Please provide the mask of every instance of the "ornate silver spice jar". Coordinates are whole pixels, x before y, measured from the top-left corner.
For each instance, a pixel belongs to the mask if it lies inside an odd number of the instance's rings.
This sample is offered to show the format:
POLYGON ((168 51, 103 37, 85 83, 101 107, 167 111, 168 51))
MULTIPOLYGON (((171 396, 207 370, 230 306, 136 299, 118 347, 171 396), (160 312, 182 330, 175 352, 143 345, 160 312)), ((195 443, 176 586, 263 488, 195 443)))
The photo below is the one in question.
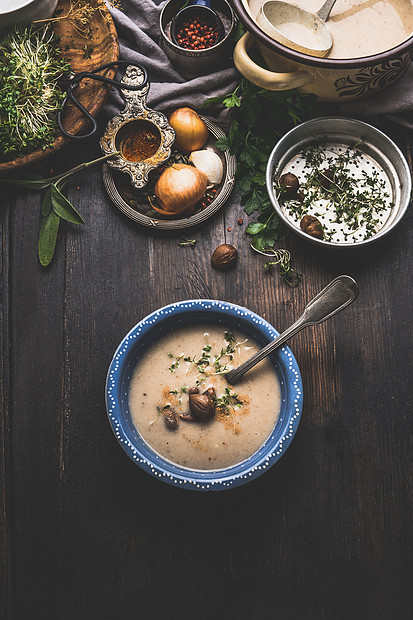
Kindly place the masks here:
MULTIPOLYGON (((147 107, 146 100, 149 89, 149 83, 141 89, 133 91, 125 89, 120 91, 126 102, 125 108, 119 115, 115 116, 108 122, 105 132, 100 141, 101 150, 106 154, 119 153, 107 162, 110 167, 126 173, 130 176, 132 185, 138 189, 144 187, 148 181, 148 175, 150 171, 165 162, 171 156, 171 149, 175 139, 175 133, 164 114, 153 110, 147 107), (148 137, 146 149, 149 153, 134 157, 127 156, 126 145, 132 145, 135 136, 148 137)), ((138 67, 129 65, 121 82, 128 85, 139 85, 144 83, 145 79, 144 72, 138 67)))

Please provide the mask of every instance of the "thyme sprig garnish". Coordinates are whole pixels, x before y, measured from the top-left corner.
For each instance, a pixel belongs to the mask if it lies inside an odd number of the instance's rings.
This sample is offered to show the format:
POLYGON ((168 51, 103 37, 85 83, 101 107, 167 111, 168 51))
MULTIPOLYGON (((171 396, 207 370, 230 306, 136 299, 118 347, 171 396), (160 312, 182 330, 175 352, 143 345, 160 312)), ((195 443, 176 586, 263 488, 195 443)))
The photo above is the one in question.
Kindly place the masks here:
POLYGON ((166 411, 170 409, 171 405, 172 404, 168 403, 162 406, 158 405, 156 405, 157 413, 156 417, 151 421, 150 420, 149 425, 151 425, 155 423, 161 415, 162 414, 166 411))
MULTIPOLYGON (((283 200, 290 213, 300 219, 307 213, 319 218, 330 212, 333 218, 330 222, 332 226, 328 231, 324 226, 324 239, 332 241, 338 229, 333 224, 341 225, 344 240, 361 238, 365 240, 373 236, 380 228, 380 214, 392 207, 385 180, 380 175, 378 170, 372 166, 367 170, 361 168, 363 155, 362 144, 344 149, 330 149, 321 143, 306 148, 302 153, 305 163, 302 180, 300 178, 301 200, 283 200)), ((274 188, 282 201, 279 184, 275 181, 274 188)))
POLYGON ((267 273, 271 273, 274 267, 278 266, 280 274, 284 281, 286 281, 289 286, 296 287, 301 279, 302 275, 292 268, 291 263, 291 256, 289 251, 285 249, 276 250, 269 248, 265 251, 259 251, 251 245, 253 250, 264 256, 272 258, 272 260, 268 261, 264 264, 264 269, 267 273))
POLYGON ((184 357, 184 354, 180 354, 179 356, 174 356, 173 354, 169 353, 168 352, 168 357, 174 357, 174 361, 169 368, 169 372, 173 372, 178 368, 180 360, 184 357))
MULTIPOLYGON (((224 332, 224 344, 218 351, 219 343, 206 343, 202 348, 199 355, 190 356, 183 353, 176 355, 170 351, 166 354, 168 358, 173 359, 172 365, 168 368, 170 372, 175 372, 182 362, 188 363, 187 373, 195 366, 198 373, 194 384, 202 391, 208 383, 209 379, 215 375, 223 374, 232 368, 231 362, 237 349, 249 339, 238 341, 234 333, 228 330, 224 332)), ((231 388, 226 386, 221 394, 217 394, 214 401, 218 414, 229 417, 245 404, 244 400, 235 392, 231 388)), ((172 386, 167 393, 171 398, 171 402, 156 406, 158 415, 152 423, 163 413, 173 407, 182 407, 183 394, 188 394, 189 388, 186 384, 180 387, 172 386)))
POLYGON ((217 408, 225 415, 229 415, 233 412, 234 408, 239 408, 243 405, 243 401, 239 398, 237 393, 233 392, 230 388, 226 387, 223 394, 215 399, 215 403, 217 408))
POLYGON ((195 245, 197 240, 195 239, 188 239, 184 237, 179 241, 177 245, 181 247, 192 247, 192 249, 195 245))
MULTIPOLYGON (((202 349, 200 355, 192 357, 183 353, 176 355, 168 351, 167 356, 174 360, 168 369, 172 373, 176 371, 181 361, 185 362, 189 365, 187 373, 190 371, 191 365, 195 365, 198 372, 202 377, 202 381, 197 381, 197 385, 205 381, 207 377, 215 375, 221 375, 230 370, 234 355, 238 347, 246 342, 246 340, 238 342, 233 332, 225 331, 224 334, 225 346, 221 347, 220 351, 216 354, 212 354, 212 345, 206 344, 202 349)), ((180 391, 185 393, 189 386, 182 386, 180 391)), ((169 392, 172 394, 178 393, 177 389, 169 392)))

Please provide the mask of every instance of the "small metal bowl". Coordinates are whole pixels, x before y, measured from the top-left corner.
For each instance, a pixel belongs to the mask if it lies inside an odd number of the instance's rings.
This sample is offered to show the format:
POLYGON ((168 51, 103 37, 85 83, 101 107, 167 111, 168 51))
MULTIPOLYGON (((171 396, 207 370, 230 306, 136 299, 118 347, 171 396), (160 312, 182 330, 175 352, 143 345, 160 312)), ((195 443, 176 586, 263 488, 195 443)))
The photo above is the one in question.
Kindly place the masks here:
MULTIPOLYGON (((118 152, 118 154, 106 162, 110 167, 130 175, 132 186, 140 190, 147 184, 149 172, 162 164, 170 157, 175 137, 175 132, 169 124, 165 115, 147 107, 146 100, 149 89, 148 84, 141 89, 133 91, 126 89, 121 91, 126 103, 125 109, 118 115, 114 116, 108 123, 100 142, 101 150, 107 155, 118 152), (128 136, 138 128, 146 128, 156 136, 159 142, 155 152, 145 159, 134 161, 126 158, 123 153, 123 145, 128 136)), ((129 85, 138 86, 144 83, 145 79, 143 71, 138 67, 129 65, 121 82, 129 85)))
POLYGON ((226 59, 232 56, 231 42, 235 24, 235 17, 232 8, 226 0, 212 0, 211 6, 216 12, 223 23, 225 34, 224 38, 215 45, 209 48, 200 50, 192 50, 181 47, 173 43, 171 38, 170 31, 171 21, 183 6, 182 0, 169 0, 164 6, 160 15, 160 46, 172 62, 175 68, 179 70, 184 77, 192 77, 204 75, 208 73, 214 68, 216 69, 226 59))
POLYGON ((393 229, 405 214, 410 202, 412 185, 410 172, 406 159, 395 143, 379 130, 363 122, 353 119, 337 117, 323 117, 306 122, 296 127, 286 134, 276 145, 271 154, 267 164, 266 179, 267 191, 273 207, 280 218, 288 227, 305 239, 315 244, 327 247, 352 248, 367 245, 383 237, 393 229), (314 207, 314 212, 308 213, 317 217, 330 236, 329 240, 316 238, 301 230, 300 223, 301 215, 297 215, 289 206, 289 200, 279 201, 274 184, 281 175, 289 172, 295 174, 301 183, 305 167, 305 158, 302 152, 310 146, 318 146, 334 157, 339 153, 356 146, 361 158, 353 166, 351 173, 356 179, 364 172, 377 175, 389 197, 386 211, 378 215, 377 231, 367 238, 362 226, 358 231, 349 232, 344 225, 333 221, 334 214, 327 208, 323 213, 323 205, 317 203, 314 207))

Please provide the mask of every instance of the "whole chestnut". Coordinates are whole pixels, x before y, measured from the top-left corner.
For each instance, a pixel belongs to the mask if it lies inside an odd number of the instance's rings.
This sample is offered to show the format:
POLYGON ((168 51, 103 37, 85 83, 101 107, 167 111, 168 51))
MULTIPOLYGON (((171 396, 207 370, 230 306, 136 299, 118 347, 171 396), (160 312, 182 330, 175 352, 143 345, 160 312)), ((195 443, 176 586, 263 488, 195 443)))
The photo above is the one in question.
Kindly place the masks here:
POLYGON ((297 176, 292 173, 284 173, 279 178, 279 184, 283 190, 283 196, 289 198, 295 196, 299 188, 300 184, 297 176))
POLYGON ((300 222, 300 227, 305 233, 318 239, 322 239, 324 235, 323 227, 319 220, 315 216, 309 215, 304 215, 300 222))
POLYGON ((328 168, 326 169, 321 169, 319 173, 319 182, 321 187, 326 190, 329 190, 331 186, 334 179, 335 174, 334 170, 328 168))
POLYGON ((200 420, 206 420, 214 416, 215 412, 216 404, 216 394, 214 388, 210 388, 202 394, 189 394, 189 405, 191 412, 193 416, 200 420))
POLYGON ((211 258, 212 265, 217 269, 223 271, 228 271, 232 269, 236 264, 238 259, 238 252, 236 248, 230 244, 220 244, 214 251, 211 258))

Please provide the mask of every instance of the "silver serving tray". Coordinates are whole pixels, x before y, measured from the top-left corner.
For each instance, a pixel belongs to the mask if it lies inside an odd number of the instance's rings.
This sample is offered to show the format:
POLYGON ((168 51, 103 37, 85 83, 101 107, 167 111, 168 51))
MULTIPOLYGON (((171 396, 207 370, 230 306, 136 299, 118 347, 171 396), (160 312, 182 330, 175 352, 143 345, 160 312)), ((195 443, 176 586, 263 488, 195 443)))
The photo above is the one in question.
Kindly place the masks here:
POLYGON ((225 203, 233 190, 236 167, 236 158, 227 151, 223 152, 215 147, 216 140, 225 136, 223 130, 206 118, 201 116, 208 128, 210 135, 206 144, 203 148, 214 150, 220 157, 223 163, 224 172, 221 183, 216 187, 217 191, 215 197, 209 205, 204 209, 184 217, 175 216, 169 219, 165 216, 146 216, 142 209, 147 208, 146 199, 142 199, 142 206, 134 204, 139 201, 139 191, 130 187, 125 193, 124 186, 128 184, 128 179, 125 175, 115 174, 105 162, 102 167, 102 171, 104 186, 113 204, 130 219, 144 226, 166 230, 177 230, 189 228, 198 225, 213 216, 225 203), (135 192, 136 198, 129 199, 130 192, 135 192), (132 199, 134 206, 129 203, 132 199))
MULTIPOLYGON (((330 247, 349 248, 364 246, 381 238, 390 232, 402 218, 410 204, 412 185, 410 171, 406 159, 395 143, 379 130, 363 122, 354 119, 335 117, 323 117, 306 122, 296 127, 286 134, 276 145, 271 154, 267 165, 266 178, 267 191, 273 207, 283 222, 296 233, 305 239, 316 244, 330 247), (286 172, 292 172, 299 178, 304 169, 304 159, 301 152, 309 146, 324 144, 329 153, 356 146, 362 154, 357 171, 353 171, 356 176, 364 169, 367 173, 375 171, 385 186, 389 197, 389 207, 382 216, 377 232, 367 239, 363 239, 363 230, 359 231, 353 238, 349 238, 348 231, 340 230, 340 225, 335 224, 335 232, 331 240, 318 239, 307 234, 300 227, 300 218, 288 209, 288 201, 279 202, 274 189, 274 180, 286 172)), ((327 212, 317 219, 325 226, 330 226, 332 214, 327 212)))

